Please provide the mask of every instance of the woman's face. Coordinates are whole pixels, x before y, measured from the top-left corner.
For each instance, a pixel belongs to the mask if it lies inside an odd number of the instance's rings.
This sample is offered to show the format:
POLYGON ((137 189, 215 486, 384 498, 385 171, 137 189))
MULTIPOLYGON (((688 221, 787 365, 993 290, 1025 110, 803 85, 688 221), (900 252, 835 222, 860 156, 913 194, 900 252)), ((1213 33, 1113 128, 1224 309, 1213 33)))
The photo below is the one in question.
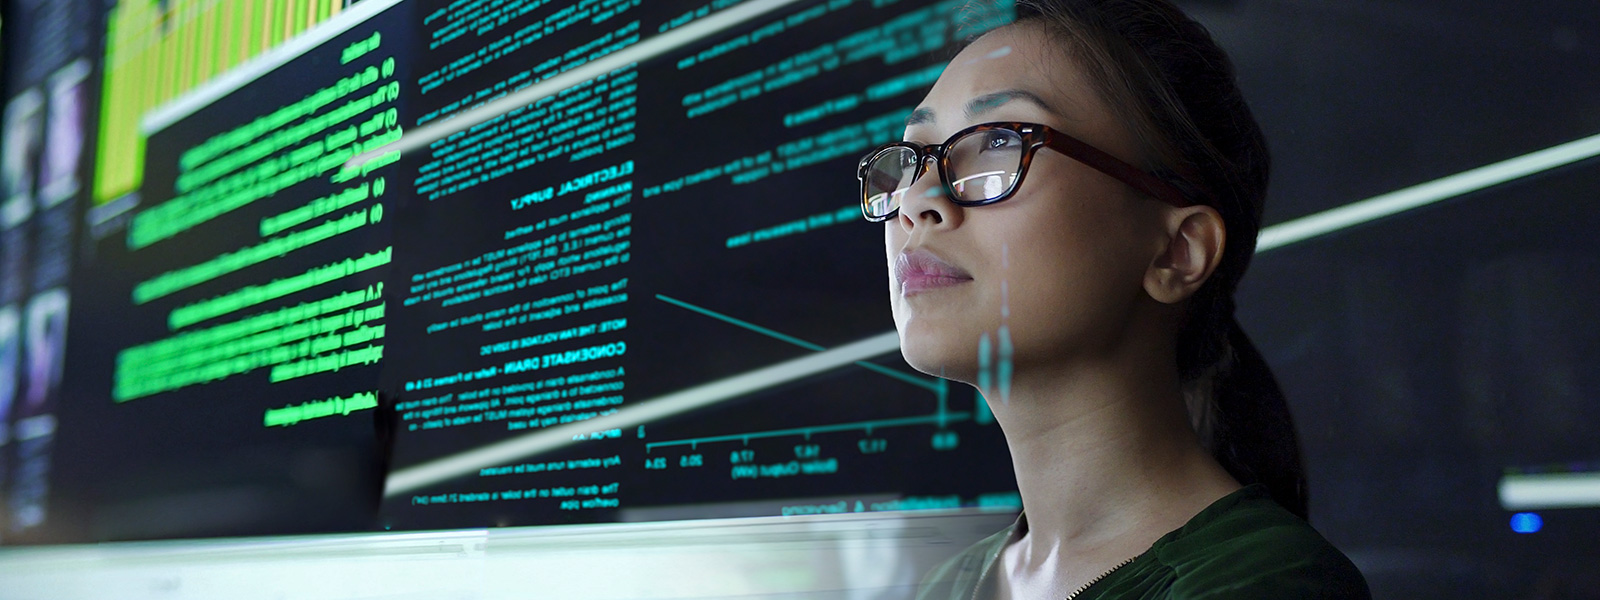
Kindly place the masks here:
MULTIPOLYGON (((1014 197, 996 204, 965 209, 945 198, 934 165, 906 194, 897 217, 886 222, 885 237, 892 307, 905 359, 922 372, 978 384, 979 346, 987 334, 993 365, 1009 354, 1017 372, 1043 366, 1056 368, 1109 355, 1121 341, 1138 303, 1151 301, 1141 285, 1147 269, 1164 246, 1160 203, 1144 198, 1123 183, 1051 149, 1040 148, 1014 197)), ((1013 26, 989 33, 965 49, 951 63, 909 120, 904 139, 922 144, 943 143, 953 133, 974 124, 999 121, 1043 123, 1136 165, 1134 140, 1092 90, 1081 70, 1034 28, 1013 26)))

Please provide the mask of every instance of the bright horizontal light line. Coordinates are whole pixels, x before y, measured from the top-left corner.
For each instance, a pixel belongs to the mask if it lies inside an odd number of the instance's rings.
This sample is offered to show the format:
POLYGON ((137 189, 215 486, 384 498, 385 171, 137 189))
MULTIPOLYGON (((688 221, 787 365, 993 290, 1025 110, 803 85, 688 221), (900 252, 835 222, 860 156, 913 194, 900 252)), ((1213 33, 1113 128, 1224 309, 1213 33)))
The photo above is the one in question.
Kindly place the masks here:
POLYGON ((1257 242, 1257 252, 1271 250, 1490 187, 1561 166, 1570 164, 1600 155, 1600 135, 1595 135, 1492 164, 1289 221, 1262 229, 1257 242))
POLYGON ((567 445, 592 432, 614 429, 629 429, 646 423, 854 363, 858 361, 899 350, 899 334, 891 331, 848 344, 647 400, 609 415, 550 428, 534 433, 526 434, 455 455, 395 471, 387 478, 384 495, 390 497, 406 493, 425 486, 473 473, 487 466, 507 463, 567 445))
POLYGON ((954 180, 951 185, 953 186, 957 186, 976 179, 987 178, 999 175, 1005 174, 1005 171, 989 171, 954 180))
POLYGON ((536 83, 478 107, 403 134, 399 140, 355 156, 346 163, 345 168, 354 169, 370 160, 397 150, 403 154, 540 100, 593 78, 634 63, 641 63, 693 43, 797 1, 793 0, 751 0, 664 33, 654 36, 611 54, 593 60, 569 71, 536 83))
POLYGON ((1504 510, 1511 511, 1591 507, 1600 507, 1600 472, 1580 473, 1550 473, 1505 475, 1500 481, 1498 487, 1499 502, 1504 510))

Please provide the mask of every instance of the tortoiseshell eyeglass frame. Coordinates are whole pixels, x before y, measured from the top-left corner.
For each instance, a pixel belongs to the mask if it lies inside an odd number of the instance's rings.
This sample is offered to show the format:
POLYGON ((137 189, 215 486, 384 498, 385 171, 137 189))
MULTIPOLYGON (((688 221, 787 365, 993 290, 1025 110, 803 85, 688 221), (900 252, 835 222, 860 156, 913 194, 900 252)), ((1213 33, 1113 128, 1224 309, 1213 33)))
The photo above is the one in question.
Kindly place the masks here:
POLYGON ((874 216, 869 209, 870 190, 867 175, 872 165, 885 154, 900 148, 909 149, 916 153, 918 167, 912 183, 926 173, 927 160, 934 157, 947 199, 960 206, 971 207, 997 203, 1012 197, 1020 187, 1035 154, 1039 148, 1048 147, 1125 183, 1163 202, 1178 207, 1192 206, 1194 202, 1172 184, 1121 160, 1076 138, 1041 124, 1020 122, 995 122, 975 125, 957 132, 943 143, 924 146, 911 142, 892 142, 878 147, 861 159, 858 165, 858 178, 861 183, 861 207, 864 218, 872 222, 884 222, 898 215, 899 205, 882 216, 874 216), (1016 176, 999 196, 979 200, 962 200, 951 186, 950 167, 946 150, 966 136, 991 130, 1007 130, 1017 134, 1024 146, 1016 176))

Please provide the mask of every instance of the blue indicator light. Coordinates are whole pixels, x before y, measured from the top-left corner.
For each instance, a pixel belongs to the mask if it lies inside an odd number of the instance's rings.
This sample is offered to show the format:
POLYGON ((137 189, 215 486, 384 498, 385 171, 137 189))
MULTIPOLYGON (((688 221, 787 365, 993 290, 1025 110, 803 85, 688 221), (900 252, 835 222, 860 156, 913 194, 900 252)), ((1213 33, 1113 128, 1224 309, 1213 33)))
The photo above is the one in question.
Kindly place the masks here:
POLYGON ((1516 513, 1511 517, 1510 524, 1512 530, 1517 533, 1524 534, 1529 534, 1537 532, 1542 528, 1542 519, 1537 513, 1516 513))

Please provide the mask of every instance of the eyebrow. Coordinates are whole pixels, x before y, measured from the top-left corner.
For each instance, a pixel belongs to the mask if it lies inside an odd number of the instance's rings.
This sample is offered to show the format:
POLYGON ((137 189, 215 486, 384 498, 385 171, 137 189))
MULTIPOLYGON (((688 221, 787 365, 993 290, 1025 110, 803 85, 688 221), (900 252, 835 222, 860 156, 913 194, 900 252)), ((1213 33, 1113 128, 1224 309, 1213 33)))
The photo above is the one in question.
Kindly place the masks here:
POLYGON ((917 108, 906 118, 905 125, 908 127, 934 122, 935 118, 933 111, 928 108, 917 108))
MULTIPOLYGON (((1022 100, 1027 101, 1052 114, 1061 115, 1047 101, 1031 91, 1019 89, 1008 89, 979 96, 968 102, 964 110, 966 118, 970 121, 983 114, 991 111, 1014 100, 1022 100)), ((905 119, 907 127, 935 122, 936 116, 931 108, 917 108, 905 119)))

